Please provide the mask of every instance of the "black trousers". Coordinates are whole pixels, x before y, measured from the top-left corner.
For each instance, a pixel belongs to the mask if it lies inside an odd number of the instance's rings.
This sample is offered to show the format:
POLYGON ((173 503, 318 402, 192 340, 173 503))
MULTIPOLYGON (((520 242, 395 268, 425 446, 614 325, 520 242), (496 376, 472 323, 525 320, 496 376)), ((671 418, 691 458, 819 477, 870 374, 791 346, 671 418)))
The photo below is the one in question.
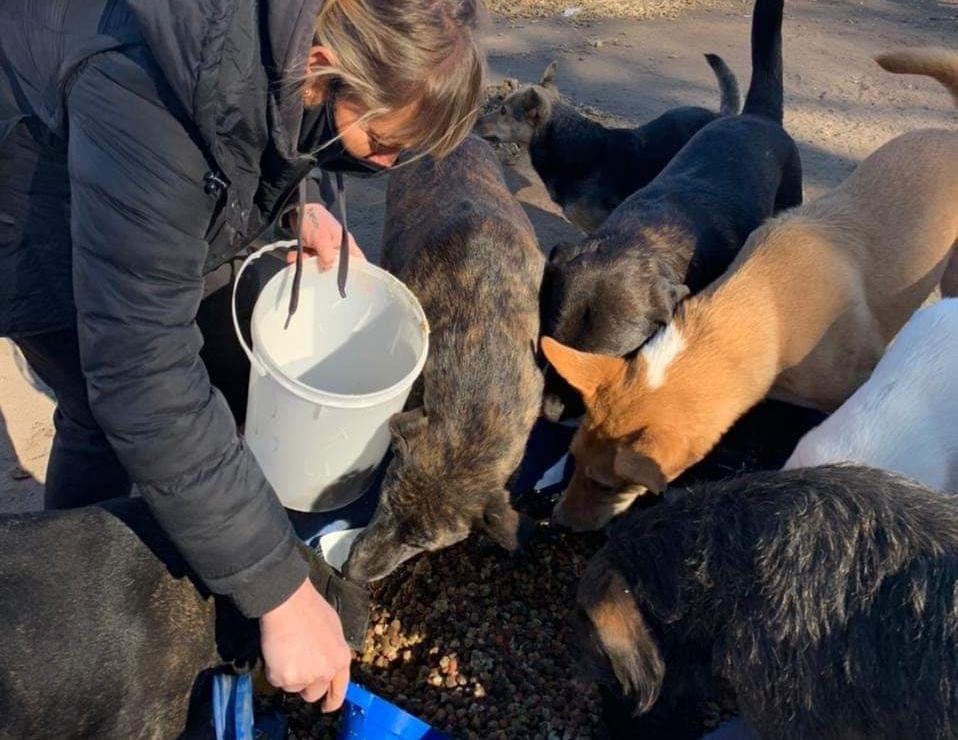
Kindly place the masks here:
MULTIPOLYGON (((132 493, 132 483, 91 411, 84 377, 81 368, 76 330, 72 328, 13 338, 37 376, 54 391, 57 403, 54 415, 55 434, 47 469, 44 502, 45 509, 61 509, 79 507, 132 493)), ((244 424, 250 365, 235 336, 230 310, 234 272, 241 260, 234 260, 207 278, 207 295, 200 305, 197 322, 204 336, 204 347, 201 354, 213 385, 222 392, 239 424, 244 424)), ((241 327, 249 341, 249 322, 255 300, 262 285, 283 266, 283 262, 268 257, 256 261, 244 275, 237 293, 237 308, 241 327)))

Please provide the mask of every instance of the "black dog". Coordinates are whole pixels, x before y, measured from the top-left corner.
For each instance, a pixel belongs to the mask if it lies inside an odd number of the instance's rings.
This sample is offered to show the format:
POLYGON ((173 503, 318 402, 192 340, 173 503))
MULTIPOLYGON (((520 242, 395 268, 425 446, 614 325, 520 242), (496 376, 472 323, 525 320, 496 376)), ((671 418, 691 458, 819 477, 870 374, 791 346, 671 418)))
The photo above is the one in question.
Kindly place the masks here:
POLYGON ((720 113, 693 106, 674 108, 638 128, 609 128, 583 114, 560 97, 555 81, 556 61, 549 65, 538 85, 529 85, 507 96, 497 109, 481 117, 475 132, 491 141, 527 145, 533 165, 551 196, 571 222, 588 232, 597 228, 622 201, 654 178, 697 131, 720 116, 737 114, 740 107, 739 83, 719 55, 707 54, 706 58, 718 81, 721 94, 720 113))
MULTIPOLYGON (((622 356, 638 348, 660 326, 669 321, 678 302, 707 285, 726 269, 751 232, 775 212, 802 202, 802 177, 798 148, 782 126, 783 108, 781 32, 783 0, 756 0, 752 29, 752 79, 742 116, 720 118, 701 129, 656 179, 623 202, 596 233, 577 244, 556 246, 549 258, 543 285, 543 333, 568 346, 585 351, 622 356)), ((566 405, 576 406, 578 396, 550 369, 543 411, 548 419, 558 419, 566 405)))
MULTIPOLYGON (((210 715, 189 717, 190 706, 202 706, 211 668, 253 669, 259 661, 258 622, 244 618, 228 603, 207 593, 160 530, 142 499, 130 498, 81 509, 0 517, 0 665, 0 738, 173 738, 188 730, 210 725, 210 715)), ((346 638, 357 650, 364 640, 368 606, 365 591, 340 579, 309 548, 302 547, 314 586, 342 616, 346 638)))
POLYGON ((684 492, 643 510, 632 509, 612 530, 608 544, 590 561, 581 581, 577 604, 591 662, 608 698, 614 697, 616 733, 622 737, 701 737, 709 706, 722 706, 725 692, 731 692, 746 723, 763 738, 958 738, 958 500, 883 471, 853 466, 830 466, 750 475, 684 492))

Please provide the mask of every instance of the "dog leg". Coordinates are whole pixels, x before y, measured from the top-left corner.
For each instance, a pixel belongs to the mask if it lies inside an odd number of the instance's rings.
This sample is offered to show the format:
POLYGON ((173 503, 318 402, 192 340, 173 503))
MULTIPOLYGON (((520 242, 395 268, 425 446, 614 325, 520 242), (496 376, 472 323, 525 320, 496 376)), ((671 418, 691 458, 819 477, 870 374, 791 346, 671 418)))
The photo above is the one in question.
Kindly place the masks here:
POLYGON ((795 148, 788 162, 784 168, 783 175, 776 196, 774 212, 777 213, 784 210, 801 205, 803 201, 803 189, 802 166, 798 150, 795 148))

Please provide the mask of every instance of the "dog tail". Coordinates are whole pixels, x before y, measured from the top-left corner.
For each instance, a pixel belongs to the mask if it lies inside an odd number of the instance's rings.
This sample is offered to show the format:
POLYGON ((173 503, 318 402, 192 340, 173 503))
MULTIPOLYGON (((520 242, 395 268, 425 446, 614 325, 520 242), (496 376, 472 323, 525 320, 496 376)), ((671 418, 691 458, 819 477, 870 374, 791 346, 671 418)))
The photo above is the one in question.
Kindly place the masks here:
POLYGON ((958 105, 958 52, 938 47, 907 47, 886 52, 875 57, 876 62, 887 71, 898 74, 912 74, 929 76, 941 83, 950 93, 956 105, 958 105))
POLYGON ((708 53, 704 56, 716 77, 720 92, 720 115, 738 115, 741 109, 741 96, 737 78, 722 58, 716 54, 708 53))
POLYGON ((783 87, 782 32, 781 34, 784 0, 756 0, 753 12, 751 35, 752 75, 749 89, 745 100, 744 113, 767 117, 781 123, 783 119, 784 94, 783 87))

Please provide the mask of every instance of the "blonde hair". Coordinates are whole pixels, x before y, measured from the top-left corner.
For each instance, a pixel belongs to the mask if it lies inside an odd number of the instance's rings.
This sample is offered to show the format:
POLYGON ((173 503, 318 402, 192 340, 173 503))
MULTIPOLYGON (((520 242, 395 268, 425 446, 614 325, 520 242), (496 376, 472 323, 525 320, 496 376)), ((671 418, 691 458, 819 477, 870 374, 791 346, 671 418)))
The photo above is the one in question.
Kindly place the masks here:
POLYGON ((423 151, 441 157, 453 150, 470 132, 477 116, 482 96, 484 59, 475 38, 481 0, 326 0, 317 19, 316 34, 318 43, 331 49, 337 56, 338 66, 319 69, 310 77, 338 81, 337 94, 351 100, 365 109, 364 120, 412 106, 415 112, 409 123, 396 133, 406 148, 423 151))

